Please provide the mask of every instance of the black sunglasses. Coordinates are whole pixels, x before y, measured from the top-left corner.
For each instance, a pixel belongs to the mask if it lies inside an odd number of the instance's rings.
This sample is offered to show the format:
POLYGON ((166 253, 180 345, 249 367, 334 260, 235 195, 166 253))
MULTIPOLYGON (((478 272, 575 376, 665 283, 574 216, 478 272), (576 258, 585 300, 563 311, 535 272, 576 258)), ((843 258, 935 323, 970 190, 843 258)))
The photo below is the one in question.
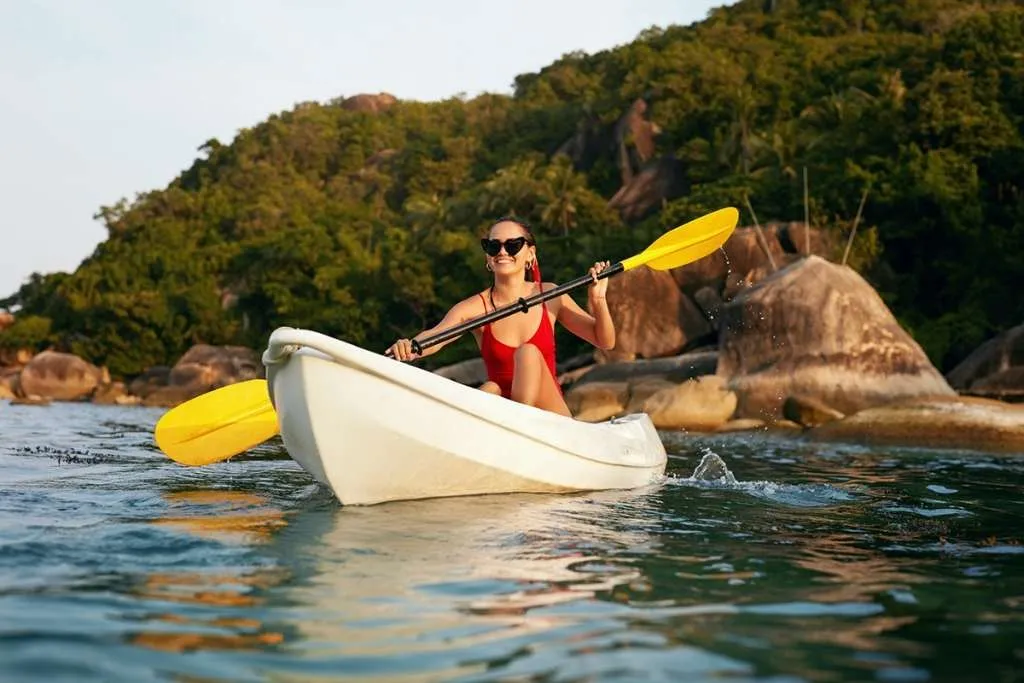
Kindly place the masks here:
POLYGON ((533 245, 533 242, 525 237, 522 236, 501 241, 496 239, 481 238, 481 245, 485 253, 493 258, 498 255, 503 247, 509 256, 515 256, 527 244, 533 245))

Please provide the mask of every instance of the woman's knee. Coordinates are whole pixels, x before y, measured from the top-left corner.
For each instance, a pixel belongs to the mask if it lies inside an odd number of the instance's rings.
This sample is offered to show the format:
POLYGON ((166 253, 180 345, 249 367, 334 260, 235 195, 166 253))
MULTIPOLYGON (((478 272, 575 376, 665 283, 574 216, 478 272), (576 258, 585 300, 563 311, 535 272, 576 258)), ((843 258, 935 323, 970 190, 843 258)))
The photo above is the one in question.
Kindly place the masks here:
POLYGON ((479 387, 480 390, 491 394, 497 395, 501 395, 501 389, 498 384, 492 381, 487 381, 479 387))
POLYGON ((517 366, 521 363, 526 362, 544 362, 543 354, 537 346, 531 343, 525 343, 516 349, 514 355, 514 359, 517 366))

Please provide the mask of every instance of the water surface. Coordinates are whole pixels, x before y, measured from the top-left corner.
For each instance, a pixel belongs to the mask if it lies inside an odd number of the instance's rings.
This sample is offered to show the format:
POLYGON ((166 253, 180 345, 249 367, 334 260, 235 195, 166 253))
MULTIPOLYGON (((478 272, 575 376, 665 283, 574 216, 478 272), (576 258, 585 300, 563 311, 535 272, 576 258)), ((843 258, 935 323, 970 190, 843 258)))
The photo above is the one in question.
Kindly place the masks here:
POLYGON ((342 508, 272 442, 245 458, 191 470, 170 462, 154 448, 150 432, 161 410, 68 404, 37 407, 0 405, 0 680, 7 681, 681 681, 836 681, 1017 680, 1024 671, 1024 456, 811 444, 767 435, 662 435, 671 454, 667 479, 644 490, 563 496, 490 496, 342 508))

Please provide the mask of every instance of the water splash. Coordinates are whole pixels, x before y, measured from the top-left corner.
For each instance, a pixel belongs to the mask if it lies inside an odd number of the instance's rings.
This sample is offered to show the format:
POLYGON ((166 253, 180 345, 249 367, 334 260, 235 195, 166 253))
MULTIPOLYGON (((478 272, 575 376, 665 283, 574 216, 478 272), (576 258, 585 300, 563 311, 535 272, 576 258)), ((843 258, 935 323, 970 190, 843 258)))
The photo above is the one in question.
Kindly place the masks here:
POLYGON ((696 481, 720 483, 729 485, 736 484, 737 480, 722 458, 709 449, 705 449, 705 453, 689 479, 696 481))
POLYGON ((742 481, 737 479, 723 459, 709 448, 703 448, 701 459, 690 477, 669 479, 671 484, 708 488, 732 489, 760 499, 795 507, 821 507, 851 502, 859 498, 852 493, 827 484, 787 484, 771 481, 742 481))

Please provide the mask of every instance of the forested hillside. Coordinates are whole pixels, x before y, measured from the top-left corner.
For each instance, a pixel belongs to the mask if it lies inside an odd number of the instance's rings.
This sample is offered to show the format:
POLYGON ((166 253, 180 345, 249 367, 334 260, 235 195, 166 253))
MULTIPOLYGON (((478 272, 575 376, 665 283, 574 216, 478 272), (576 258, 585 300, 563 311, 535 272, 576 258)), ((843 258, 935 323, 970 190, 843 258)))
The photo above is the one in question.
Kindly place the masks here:
MULTIPOLYGON (((1014 286, 1024 268, 1024 7, 1007 0, 743 0, 692 26, 649 30, 627 45, 593 55, 569 54, 541 72, 518 77, 513 94, 422 103, 380 96, 301 104, 239 134, 230 144, 208 140, 194 164, 163 188, 98 210, 110 235, 73 274, 39 274, 0 305, 20 307, 15 324, 0 335, 0 347, 57 345, 124 376, 173 361, 195 342, 247 344, 258 349, 276 325, 306 326, 377 350, 435 321, 452 302, 484 286, 487 277, 475 239, 492 218, 511 212, 536 223, 546 280, 578 276, 596 259, 626 258, 665 229, 722 206, 754 207, 759 220, 804 220, 803 169, 807 169, 811 223, 838 232, 843 242, 866 191, 855 265, 876 286, 902 322, 944 371, 995 332, 1024 321, 1024 298, 1014 286)), ((467 351, 464 346, 438 355, 448 361, 467 351)))

